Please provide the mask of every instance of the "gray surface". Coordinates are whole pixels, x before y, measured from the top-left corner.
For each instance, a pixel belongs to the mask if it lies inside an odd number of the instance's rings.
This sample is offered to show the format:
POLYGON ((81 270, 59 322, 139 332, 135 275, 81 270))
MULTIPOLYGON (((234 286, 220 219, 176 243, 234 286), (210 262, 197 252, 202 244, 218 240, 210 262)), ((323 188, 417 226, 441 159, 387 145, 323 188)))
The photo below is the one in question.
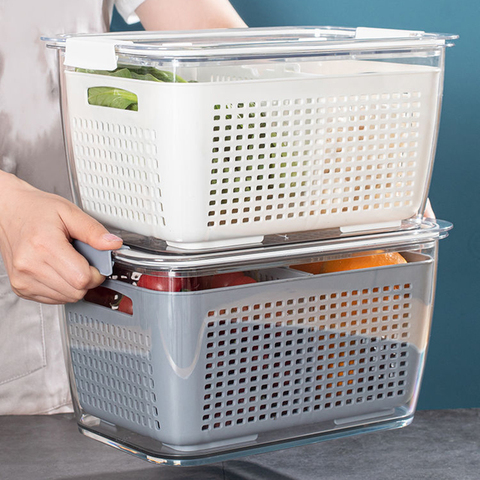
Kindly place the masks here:
POLYGON ((369 479, 476 480, 480 479, 480 409, 425 411, 418 412, 412 425, 402 429, 352 437, 296 448, 200 467, 166 467, 156 466, 79 435, 72 415, 0 417, 0 479, 5 480, 141 480, 158 479, 238 480, 365 480, 369 479))

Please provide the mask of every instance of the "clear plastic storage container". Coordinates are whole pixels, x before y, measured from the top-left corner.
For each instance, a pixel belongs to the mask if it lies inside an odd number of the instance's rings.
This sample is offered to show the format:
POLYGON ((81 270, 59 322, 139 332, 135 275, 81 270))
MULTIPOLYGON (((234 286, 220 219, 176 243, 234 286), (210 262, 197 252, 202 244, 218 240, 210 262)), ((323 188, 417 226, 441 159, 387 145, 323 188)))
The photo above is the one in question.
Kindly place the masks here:
MULTIPOLYGON (((84 301, 66 306, 64 334, 75 409, 80 430, 86 435, 153 462, 175 465, 199 464, 358 433, 408 425, 413 418, 426 356, 434 298, 438 240, 446 236, 451 224, 424 222, 418 229, 348 238, 342 241, 317 241, 202 254, 152 254, 127 248, 113 252, 113 269, 104 285, 88 293, 84 301), (393 262, 380 260, 395 257, 393 262)), ((105 254, 107 269, 112 267, 110 253, 105 254)))
POLYGON ((67 35, 45 39, 49 46, 57 48, 60 67, 64 125, 74 195, 78 205, 101 222, 122 231, 164 240, 171 245, 192 249, 260 242, 265 235, 327 229, 358 231, 399 226, 402 220, 417 218, 426 201, 436 145, 444 72, 444 51, 456 36, 384 29, 313 27, 225 30, 186 32, 138 32, 98 35, 67 35))

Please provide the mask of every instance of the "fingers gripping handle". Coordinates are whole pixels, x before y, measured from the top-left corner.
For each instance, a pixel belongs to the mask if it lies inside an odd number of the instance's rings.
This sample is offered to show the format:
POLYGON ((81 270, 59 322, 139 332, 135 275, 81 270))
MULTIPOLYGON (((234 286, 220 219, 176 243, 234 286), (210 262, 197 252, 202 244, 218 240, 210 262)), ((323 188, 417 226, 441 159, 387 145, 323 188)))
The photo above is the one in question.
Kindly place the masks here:
POLYGON ((86 258, 90 265, 98 269, 101 274, 108 277, 112 274, 113 270, 113 262, 111 252, 111 250, 103 251, 98 250, 85 243, 78 240, 73 240, 72 244, 75 249, 82 255, 86 258))

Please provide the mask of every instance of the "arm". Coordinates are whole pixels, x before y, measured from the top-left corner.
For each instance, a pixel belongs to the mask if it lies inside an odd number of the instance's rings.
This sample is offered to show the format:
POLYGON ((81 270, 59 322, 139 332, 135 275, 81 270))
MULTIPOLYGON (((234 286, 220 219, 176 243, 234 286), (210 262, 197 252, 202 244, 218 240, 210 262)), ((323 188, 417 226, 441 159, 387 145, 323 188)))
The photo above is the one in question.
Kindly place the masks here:
POLYGON ((40 191, 14 176, 0 170, 0 249, 13 291, 20 297, 45 303, 58 304, 77 301, 84 296, 87 290, 96 286, 103 282, 104 278, 95 268, 89 266, 85 258, 76 252, 69 241, 73 238, 81 240, 100 250, 119 249, 123 241, 117 237, 110 235, 105 228, 74 205, 61 197, 40 191))
POLYGON ((228 0, 146 0, 135 10, 144 28, 148 30, 179 30, 202 29, 225 28, 243 28, 248 27, 240 17, 228 0))

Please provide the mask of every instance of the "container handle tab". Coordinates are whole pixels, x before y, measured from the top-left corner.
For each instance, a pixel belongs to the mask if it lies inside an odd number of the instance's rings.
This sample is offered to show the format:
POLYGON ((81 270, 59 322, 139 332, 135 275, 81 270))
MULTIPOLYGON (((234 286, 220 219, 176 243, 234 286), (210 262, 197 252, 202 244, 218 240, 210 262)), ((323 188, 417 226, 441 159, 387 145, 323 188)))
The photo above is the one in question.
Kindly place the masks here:
POLYGON ((99 270, 100 274, 107 277, 111 275, 113 271, 112 250, 102 251, 98 250, 85 243, 78 240, 73 240, 72 244, 75 249, 82 255, 86 258, 90 265, 93 266, 99 270))
POLYGON ((104 38, 97 36, 86 36, 84 37, 70 37, 66 39, 65 54, 64 65, 72 67, 81 68, 91 70, 104 70, 111 71, 117 69, 118 56, 116 52, 116 46, 119 45, 133 44, 133 42, 120 40, 113 38, 104 38))

